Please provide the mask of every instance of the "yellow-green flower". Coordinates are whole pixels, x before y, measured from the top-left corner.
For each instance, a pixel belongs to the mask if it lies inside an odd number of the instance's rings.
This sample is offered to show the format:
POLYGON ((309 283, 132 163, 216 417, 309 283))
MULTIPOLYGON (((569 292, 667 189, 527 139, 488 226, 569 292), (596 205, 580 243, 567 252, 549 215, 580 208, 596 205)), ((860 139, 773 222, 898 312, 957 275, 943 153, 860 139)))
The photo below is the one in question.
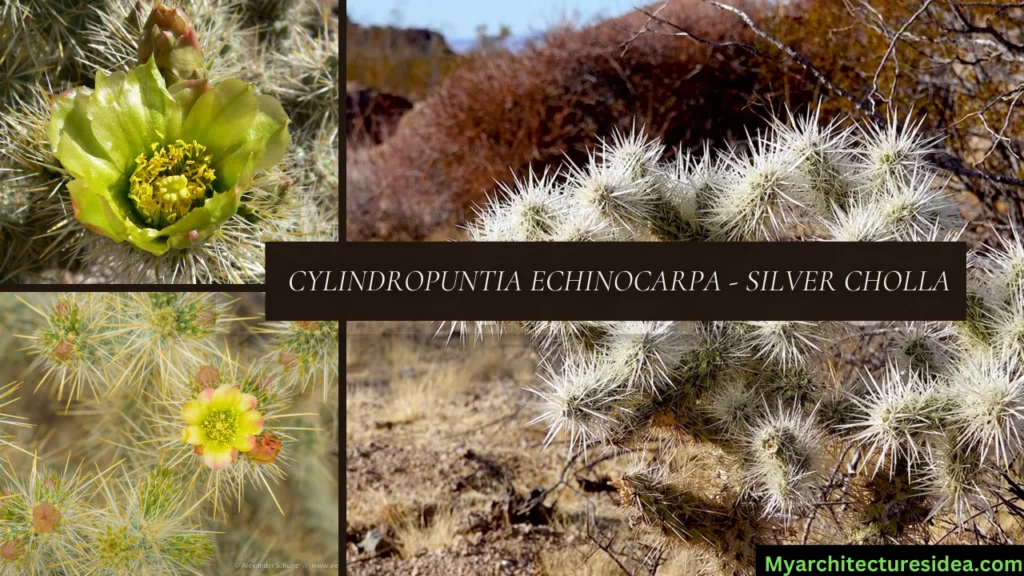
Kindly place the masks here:
POLYGON ((252 395, 243 393, 235 385, 222 385, 217 388, 206 388, 193 400, 186 403, 182 410, 182 417, 187 424, 182 433, 182 441, 196 446, 195 451, 203 456, 206 464, 213 470, 217 470, 235 462, 238 452, 248 452, 256 446, 256 436, 263 431, 263 417, 256 409, 258 400, 252 395))
POLYGON ((68 185, 76 219, 87 228, 121 243, 126 241, 153 254, 162 255, 170 249, 184 249, 207 238, 236 213, 254 174, 280 162, 289 144, 288 119, 280 103, 272 97, 255 95, 251 86, 242 80, 229 79, 211 88, 205 79, 181 81, 168 86, 153 57, 128 73, 96 73, 95 89, 79 87, 54 97, 48 135, 52 151, 73 179, 68 185))

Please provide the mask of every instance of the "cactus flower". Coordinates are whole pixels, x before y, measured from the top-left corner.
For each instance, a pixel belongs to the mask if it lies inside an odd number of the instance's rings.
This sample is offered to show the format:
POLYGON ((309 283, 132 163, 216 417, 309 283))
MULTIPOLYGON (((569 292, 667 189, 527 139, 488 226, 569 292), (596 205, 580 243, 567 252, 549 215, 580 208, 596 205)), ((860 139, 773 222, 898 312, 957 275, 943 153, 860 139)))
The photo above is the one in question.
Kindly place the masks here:
POLYGON ((171 249, 184 249, 209 237, 235 214, 254 174, 280 162, 289 143, 288 119, 279 101, 269 96, 257 96, 249 84, 233 78, 211 88, 205 79, 179 82, 168 87, 153 57, 127 73, 96 73, 95 88, 78 87, 53 98, 49 134, 50 148, 73 179, 68 185, 76 219, 87 229, 159 256, 171 249))
POLYGON ((243 393, 235 385, 222 385, 216 388, 206 388, 194 399, 184 405, 181 416, 187 422, 182 434, 182 441, 193 444, 195 453, 202 455, 208 468, 217 470, 235 462, 239 452, 248 452, 256 447, 256 437, 263 430, 263 416, 256 410, 257 400, 253 395, 243 393))

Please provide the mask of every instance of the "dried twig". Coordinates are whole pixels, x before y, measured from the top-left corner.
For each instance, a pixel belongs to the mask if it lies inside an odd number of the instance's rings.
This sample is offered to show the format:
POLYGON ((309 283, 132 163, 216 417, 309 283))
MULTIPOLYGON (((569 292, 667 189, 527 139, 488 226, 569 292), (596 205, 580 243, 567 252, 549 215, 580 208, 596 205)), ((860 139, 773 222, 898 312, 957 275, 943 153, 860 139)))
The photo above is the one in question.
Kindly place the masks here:
MULTIPOLYGON (((875 110, 875 104, 873 98, 878 90, 878 83, 879 77, 885 66, 886 62, 893 53, 897 43, 910 25, 929 7, 933 0, 926 0, 917 12, 914 13, 893 37, 876 70, 872 79, 871 89, 864 98, 870 106, 873 113, 875 110)), ((896 74, 893 80, 893 91, 899 76, 898 61, 896 74)))
MULTIPOLYGON (((759 37, 784 53, 789 58, 804 68, 825 88, 849 102, 855 109, 877 121, 882 119, 874 108, 865 104, 868 99, 858 97, 854 94, 838 85, 829 78, 809 59, 773 36, 757 25, 747 13, 735 7, 713 0, 702 0, 710 5, 733 14, 739 18, 759 37)), ((962 177, 979 179, 998 184, 1020 187, 1024 187, 1024 179, 977 169, 969 166, 959 157, 947 152, 932 154, 928 159, 931 164, 943 170, 962 177)), ((671 27, 673 25, 653 13, 644 12, 653 21, 660 21, 671 27)), ((983 27, 976 27, 980 31, 991 34, 999 31, 989 30, 992 26, 983 27)), ((691 34, 687 33, 678 35, 701 41, 691 34)), ((674 27, 682 32, 687 32, 680 27, 674 27)), ((897 38, 905 33, 899 32, 897 38)), ((925 2, 925 7, 931 3, 925 2)))
POLYGON ((620 561, 618 557, 610 548, 611 544, 614 543, 615 536, 613 535, 607 544, 601 543, 588 529, 587 534, 588 540, 594 544, 599 549, 609 556, 625 574, 632 576, 632 572, 620 561))

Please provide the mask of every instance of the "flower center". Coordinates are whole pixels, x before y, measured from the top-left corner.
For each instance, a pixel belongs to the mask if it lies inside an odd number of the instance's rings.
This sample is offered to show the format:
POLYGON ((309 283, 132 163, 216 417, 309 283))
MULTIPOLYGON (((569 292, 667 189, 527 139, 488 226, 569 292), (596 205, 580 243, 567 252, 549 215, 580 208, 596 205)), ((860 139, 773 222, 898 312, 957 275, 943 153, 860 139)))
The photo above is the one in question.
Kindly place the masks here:
POLYGON ((208 439, 217 444, 230 444, 235 438, 239 425, 237 415, 232 411, 223 411, 214 411, 209 414, 203 422, 202 427, 208 439))
POLYGON ((165 145, 161 149, 157 143, 152 144, 153 156, 148 159, 141 153, 136 159, 137 167, 130 179, 129 197, 137 211, 147 225, 157 228, 163 228, 179 220, 204 201, 216 177, 215 172, 209 165, 212 156, 204 155, 205 147, 195 142, 188 143, 178 139, 174 144, 165 145))

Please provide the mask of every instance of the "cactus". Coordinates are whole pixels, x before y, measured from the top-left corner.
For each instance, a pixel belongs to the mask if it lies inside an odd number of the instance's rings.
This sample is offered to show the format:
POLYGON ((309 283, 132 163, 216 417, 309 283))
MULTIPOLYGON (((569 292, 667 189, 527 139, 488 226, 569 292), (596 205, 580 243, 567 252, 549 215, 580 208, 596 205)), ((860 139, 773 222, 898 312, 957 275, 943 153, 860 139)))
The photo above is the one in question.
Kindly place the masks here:
MULTIPOLYGON (((752 572, 751 549, 737 552, 731 517, 755 534, 775 533, 784 542, 909 543, 927 541, 930 526, 978 531, 999 539, 1003 529, 995 515, 1006 487, 999 477, 1018 478, 1016 464, 1024 454, 1020 357, 1024 348, 1024 249, 1017 236, 971 250, 968 270, 968 316, 963 322, 876 322, 869 328, 837 322, 506 322, 491 331, 526 331, 544 355, 536 423, 548 426, 548 443, 564 435, 570 452, 588 458, 607 449, 633 451, 641 465, 622 471, 618 486, 626 517, 657 545, 711 548, 729 572, 752 572), (678 483, 662 448, 687 442, 715 443, 728 499, 716 501, 678 483), (993 520, 975 521, 981 511, 993 520)), ((956 241, 963 226, 951 190, 924 161, 935 145, 912 119, 865 125, 839 120, 823 125, 815 111, 773 120, 746 145, 723 150, 678 151, 674 160, 664 161, 664 149, 637 129, 613 135, 581 166, 572 164, 519 180, 483 207, 468 228, 470 240, 562 241, 787 241, 956 241)))
POLYGON ((16 0, 0 9, 0 122, 0 272, 0 281, 35 282, 63 281, 72 270, 90 280, 139 283, 251 283, 263 281, 264 242, 338 238, 337 151, 339 89, 336 27, 314 2, 269 2, 264 9, 227 0, 182 0, 173 6, 143 0, 134 3, 111 0, 16 0), (267 13, 286 13, 288 20, 269 48, 265 31, 267 13), (128 125, 94 111, 104 106, 117 106, 128 125))
MULTIPOLYGON (((209 574, 224 551, 219 546, 239 538, 245 524, 263 513, 281 517, 260 530, 299 530, 325 540, 338 538, 338 517, 320 511, 338 506, 330 489, 337 481, 325 459, 336 450, 337 430, 325 430, 338 403, 336 382, 326 382, 331 396, 325 403, 318 388, 285 378, 277 365, 277 325, 262 326, 238 315, 241 298, 215 293, 90 293, 10 297, 3 305, 27 312, 7 315, 27 347, 5 346, 4 366, 26 380, 0 387, 0 537, 0 574, 209 574), (304 484, 293 474, 318 474, 313 485, 304 484)), ((322 362, 337 361, 337 323, 294 329, 317 341, 319 348, 304 340, 304 350, 319 371, 322 362), (318 356, 332 339, 334 356, 318 356)), ((266 554, 290 557, 288 538, 272 541, 281 535, 267 534, 266 554)), ((316 559, 336 563, 339 550, 324 547, 316 559)), ((326 377, 337 378, 337 365, 326 377)))

